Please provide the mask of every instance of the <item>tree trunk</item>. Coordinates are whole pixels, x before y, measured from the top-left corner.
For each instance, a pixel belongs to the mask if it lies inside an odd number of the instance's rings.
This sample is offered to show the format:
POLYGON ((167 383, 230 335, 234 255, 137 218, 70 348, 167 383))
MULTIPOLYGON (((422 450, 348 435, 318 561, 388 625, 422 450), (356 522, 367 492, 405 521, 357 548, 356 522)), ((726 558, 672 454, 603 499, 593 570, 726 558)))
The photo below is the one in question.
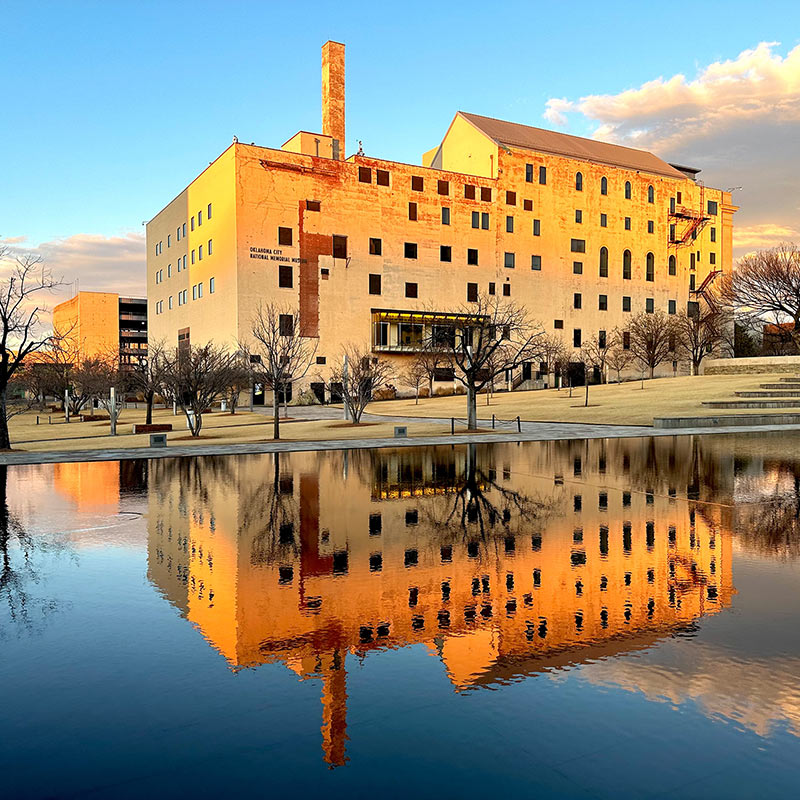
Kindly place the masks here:
POLYGON ((419 387, 417 386, 415 393, 415 404, 418 404, 419 396, 419 387))
POLYGON ((153 407, 154 399, 154 392, 146 392, 145 395, 147 405, 146 406, 146 417, 145 424, 150 425, 152 424, 153 407))
POLYGON ((476 430, 477 428, 476 390, 472 384, 467 384, 466 388, 467 408, 467 424, 468 430, 476 430))
POLYGON ((654 378, 654 370, 655 368, 652 364, 649 368, 649 378, 652 379, 654 378))
POLYGON ((7 387, 3 386, 0 390, 0 450, 10 450, 11 446, 8 428, 8 422, 6 414, 7 408, 7 387))
POLYGON ((192 432, 192 437, 199 437, 202 426, 202 414, 197 412, 194 415, 194 424, 192 432))
POLYGON ((280 408, 277 390, 273 389, 273 438, 277 440, 280 438, 280 408))
POLYGON ((585 407, 588 407, 589 391, 589 385, 588 376, 585 382, 585 404, 584 402, 585 407))

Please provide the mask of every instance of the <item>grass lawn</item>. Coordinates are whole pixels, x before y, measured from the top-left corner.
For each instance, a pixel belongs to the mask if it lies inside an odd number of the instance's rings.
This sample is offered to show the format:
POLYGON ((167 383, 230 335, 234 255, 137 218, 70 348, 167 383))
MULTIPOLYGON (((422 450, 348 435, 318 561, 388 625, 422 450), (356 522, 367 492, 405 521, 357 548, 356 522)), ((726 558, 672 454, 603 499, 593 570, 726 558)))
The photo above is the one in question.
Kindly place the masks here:
MULTIPOLYGON (((711 409, 700 404, 705 400, 735 399, 734 391, 757 389, 761 383, 778 382, 779 377, 789 377, 784 373, 780 375, 719 375, 652 379, 644 381, 644 389, 641 381, 591 386, 589 392, 589 407, 584 407, 584 387, 575 388, 570 399, 568 389, 502 393, 493 395, 487 407, 485 394, 479 396, 477 409, 479 418, 490 418, 493 413, 499 418, 510 419, 520 416, 524 420, 535 421, 616 424, 652 426, 654 417, 683 416, 713 416, 723 414, 770 413, 759 409, 727 410, 711 409)), ((421 399, 416 405, 413 399, 372 403, 366 410, 373 414, 438 417, 466 417, 466 399, 462 396, 421 399)))
MULTIPOLYGON (((36 411, 13 417, 9 424, 12 447, 15 451, 39 451, 90 450, 149 446, 149 434, 132 435, 132 424, 144 422, 145 410, 125 409, 118 422, 118 436, 111 437, 109 421, 86 422, 72 421, 68 425, 60 414, 52 413, 53 424, 47 424, 48 415, 39 413, 40 424, 36 424, 36 411)), ((199 438, 192 438, 187 429, 184 414, 173 416, 171 410, 158 409, 153 412, 153 423, 172 423, 173 431, 167 434, 169 443, 184 445, 239 443, 272 441, 272 419, 262 414, 240 411, 233 415, 226 412, 214 412, 203 415, 203 427, 199 438)), ((281 439, 295 441, 317 441, 360 438, 381 438, 393 436, 394 423, 366 423, 356 426, 344 423, 340 420, 322 420, 318 421, 281 421, 281 439)), ((434 425, 422 421, 407 427, 410 437, 449 432, 449 426, 434 425)))

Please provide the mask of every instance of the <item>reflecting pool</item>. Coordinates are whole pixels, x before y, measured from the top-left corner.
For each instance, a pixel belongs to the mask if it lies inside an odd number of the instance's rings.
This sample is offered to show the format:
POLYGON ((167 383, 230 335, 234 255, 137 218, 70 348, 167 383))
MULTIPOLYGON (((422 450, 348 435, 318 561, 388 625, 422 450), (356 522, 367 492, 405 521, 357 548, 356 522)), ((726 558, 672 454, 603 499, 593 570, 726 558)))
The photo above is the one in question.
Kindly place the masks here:
POLYGON ((0 468, 0 730, 2 797, 159 797, 304 796, 461 797, 512 792, 541 797, 747 797, 797 794, 800 769, 800 436, 782 433, 387 449, 0 468))

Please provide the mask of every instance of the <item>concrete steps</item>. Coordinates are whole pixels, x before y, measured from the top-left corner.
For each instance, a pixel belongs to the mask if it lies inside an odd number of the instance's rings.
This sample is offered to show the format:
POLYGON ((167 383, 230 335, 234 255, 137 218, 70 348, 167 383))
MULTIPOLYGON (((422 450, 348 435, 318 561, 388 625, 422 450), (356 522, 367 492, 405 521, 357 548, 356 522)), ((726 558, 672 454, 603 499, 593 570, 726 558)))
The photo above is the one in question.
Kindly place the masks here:
POLYGON ((800 397, 793 400, 789 399, 753 400, 735 400, 705 401, 701 404, 708 408, 725 409, 767 409, 800 408, 800 397))
POLYGON ((786 390, 791 389, 800 390, 800 381, 796 382, 792 382, 774 383, 770 383, 760 384, 760 389, 781 390, 786 390))
POLYGON ((715 427, 746 427, 766 425, 800 425, 800 413, 773 413, 769 414, 751 414, 723 415, 707 417, 671 417, 654 419, 654 428, 663 429, 669 429, 715 427))
POLYGON ((800 398, 800 385, 796 388, 788 389, 763 390, 758 390, 736 391, 734 394, 738 397, 761 398, 791 398, 793 397, 800 398))
POLYGON ((779 380, 781 382, 788 382, 790 383, 795 382, 800 383, 800 376, 792 376, 790 377, 780 377, 779 380))

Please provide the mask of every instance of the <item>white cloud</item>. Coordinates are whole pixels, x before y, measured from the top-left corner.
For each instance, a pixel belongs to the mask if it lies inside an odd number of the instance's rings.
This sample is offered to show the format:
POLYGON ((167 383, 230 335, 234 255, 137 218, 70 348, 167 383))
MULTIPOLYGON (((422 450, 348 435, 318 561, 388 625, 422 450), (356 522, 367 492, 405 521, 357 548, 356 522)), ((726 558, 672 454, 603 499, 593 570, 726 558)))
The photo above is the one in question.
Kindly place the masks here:
POLYGON ((748 247, 773 245, 786 238, 796 238, 800 213, 800 153, 798 149, 800 114, 800 44, 783 56, 775 51, 779 44, 764 42, 730 60, 715 62, 703 68, 693 80, 681 74, 666 78, 660 77, 616 94, 588 95, 577 100, 551 98, 543 115, 553 125, 566 126, 571 115, 580 115, 595 124, 594 138, 651 150, 667 160, 699 166, 706 184, 722 188, 741 186, 743 191, 734 193, 734 201, 742 207, 735 219, 735 246, 739 252, 748 247))

